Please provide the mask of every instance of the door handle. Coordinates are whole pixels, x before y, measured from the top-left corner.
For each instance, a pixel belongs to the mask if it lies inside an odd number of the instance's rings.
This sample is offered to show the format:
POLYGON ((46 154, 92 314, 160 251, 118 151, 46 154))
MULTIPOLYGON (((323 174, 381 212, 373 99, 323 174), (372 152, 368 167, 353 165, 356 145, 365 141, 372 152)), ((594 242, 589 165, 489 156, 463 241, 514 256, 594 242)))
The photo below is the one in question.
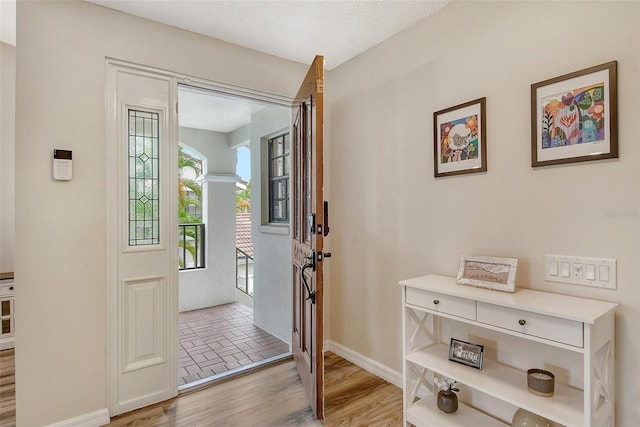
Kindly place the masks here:
POLYGON ((301 269, 300 273, 301 275, 301 280, 307 292, 307 296, 306 300, 311 300, 311 304, 315 304, 316 291, 311 289, 306 279, 305 275, 305 271, 310 268, 312 268, 314 272, 316 268, 316 258, 315 249, 311 249, 309 256, 305 256, 306 262, 301 269))
POLYGON ((307 296, 306 300, 310 300, 312 304, 315 304, 316 291, 315 290, 311 290, 309 286, 305 276, 305 272, 307 269, 312 267, 312 263, 308 263, 303 266, 301 270, 301 279, 304 285, 307 292, 307 296))

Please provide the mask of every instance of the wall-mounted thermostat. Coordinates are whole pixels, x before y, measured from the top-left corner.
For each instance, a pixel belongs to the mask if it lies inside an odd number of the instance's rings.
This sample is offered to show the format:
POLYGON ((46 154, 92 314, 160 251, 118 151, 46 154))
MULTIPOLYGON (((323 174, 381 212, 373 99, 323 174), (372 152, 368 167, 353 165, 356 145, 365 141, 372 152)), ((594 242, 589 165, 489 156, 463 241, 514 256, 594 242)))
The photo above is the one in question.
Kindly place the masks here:
POLYGON ((53 154, 53 178, 56 180, 72 180, 72 151, 68 150, 54 149, 53 154))

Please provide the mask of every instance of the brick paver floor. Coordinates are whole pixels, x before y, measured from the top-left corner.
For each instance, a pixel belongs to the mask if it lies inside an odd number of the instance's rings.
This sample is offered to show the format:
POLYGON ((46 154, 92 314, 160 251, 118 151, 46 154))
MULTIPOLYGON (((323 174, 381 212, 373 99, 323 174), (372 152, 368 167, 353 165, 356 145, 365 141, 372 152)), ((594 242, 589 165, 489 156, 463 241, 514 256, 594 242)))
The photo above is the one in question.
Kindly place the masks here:
POLYGON ((179 313, 179 340, 178 355, 179 361, 178 386, 222 374, 231 370, 289 352, 289 344, 266 332, 253 324, 253 310, 239 303, 231 303, 203 309, 179 313))

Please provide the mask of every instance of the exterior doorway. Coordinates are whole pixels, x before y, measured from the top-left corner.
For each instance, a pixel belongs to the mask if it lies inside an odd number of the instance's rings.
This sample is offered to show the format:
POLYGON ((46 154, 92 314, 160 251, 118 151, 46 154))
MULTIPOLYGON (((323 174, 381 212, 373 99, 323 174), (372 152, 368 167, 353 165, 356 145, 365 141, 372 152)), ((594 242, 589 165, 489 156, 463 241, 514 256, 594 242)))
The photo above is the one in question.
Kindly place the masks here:
POLYGON ((178 89, 178 109, 180 222, 178 236, 180 267, 178 282, 179 319, 178 326, 178 386, 181 390, 243 371, 291 354, 291 278, 288 265, 291 255, 289 232, 288 175, 290 164, 288 141, 290 113, 286 107, 223 94, 200 88, 180 85, 178 89))

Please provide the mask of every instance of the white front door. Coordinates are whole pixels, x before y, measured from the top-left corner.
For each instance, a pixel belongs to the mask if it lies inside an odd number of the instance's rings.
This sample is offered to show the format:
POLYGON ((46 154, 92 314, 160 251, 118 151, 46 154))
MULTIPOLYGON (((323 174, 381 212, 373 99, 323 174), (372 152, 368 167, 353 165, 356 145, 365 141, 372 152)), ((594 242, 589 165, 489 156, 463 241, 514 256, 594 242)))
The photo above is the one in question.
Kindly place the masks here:
POLYGON ((108 62, 107 81, 107 155, 108 163, 107 206, 108 234, 107 238, 109 339, 108 366, 109 409, 112 416, 170 398, 177 394, 177 219, 177 121, 176 106, 177 82, 172 77, 108 62))

